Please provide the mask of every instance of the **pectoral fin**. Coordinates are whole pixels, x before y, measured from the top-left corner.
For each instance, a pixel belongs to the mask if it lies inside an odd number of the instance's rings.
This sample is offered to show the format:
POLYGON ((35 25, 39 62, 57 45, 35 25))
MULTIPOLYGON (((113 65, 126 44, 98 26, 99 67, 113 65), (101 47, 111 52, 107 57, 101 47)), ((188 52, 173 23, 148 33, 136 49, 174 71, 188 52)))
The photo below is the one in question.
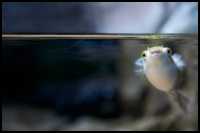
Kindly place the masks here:
POLYGON ((181 60, 181 58, 182 56, 176 53, 172 55, 173 60, 176 65, 180 71, 182 71, 185 65, 185 61, 181 60))
POLYGON ((139 76, 141 79, 143 77, 144 73, 143 74, 143 69, 137 69, 139 70, 134 70, 134 71, 138 77, 139 76))
POLYGON ((142 78, 144 74, 143 67, 143 58, 142 57, 138 59, 135 61, 135 67, 134 71, 138 77, 139 76, 141 78, 142 78))

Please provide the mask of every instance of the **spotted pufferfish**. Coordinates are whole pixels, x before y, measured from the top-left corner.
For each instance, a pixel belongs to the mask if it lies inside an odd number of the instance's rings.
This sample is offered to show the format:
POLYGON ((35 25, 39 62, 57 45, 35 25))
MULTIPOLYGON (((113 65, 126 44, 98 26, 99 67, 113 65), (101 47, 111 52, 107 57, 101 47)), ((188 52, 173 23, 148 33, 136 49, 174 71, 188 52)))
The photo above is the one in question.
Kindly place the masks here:
POLYGON ((156 47, 147 48, 147 50, 143 51, 141 57, 135 61, 135 65, 136 65, 138 69, 135 69, 136 74, 140 76, 141 78, 145 74, 147 78, 152 85, 158 89, 167 93, 173 96, 176 102, 177 100, 179 104, 182 109, 186 114, 187 110, 187 106, 189 101, 188 96, 180 90, 177 84, 179 77, 179 76, 185 65, 185 63, 181 58, 182 56, 176 53, 172 55, 172 51, 170 48, 161 46, 154 46, 156 47))

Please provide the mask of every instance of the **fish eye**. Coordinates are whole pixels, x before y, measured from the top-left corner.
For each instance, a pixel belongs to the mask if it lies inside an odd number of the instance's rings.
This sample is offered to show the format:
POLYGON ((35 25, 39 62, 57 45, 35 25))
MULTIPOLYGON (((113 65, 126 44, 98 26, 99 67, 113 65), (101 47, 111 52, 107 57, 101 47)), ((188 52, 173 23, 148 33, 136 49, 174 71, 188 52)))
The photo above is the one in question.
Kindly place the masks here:
POLYGON ((143 51, 142 56, 145 60, 146 56, 145 51, 144 53, 143 51))
POLYGON ((168 56, 169 55, 173 54, 172 53, 171 49, 167 49, 168 56))

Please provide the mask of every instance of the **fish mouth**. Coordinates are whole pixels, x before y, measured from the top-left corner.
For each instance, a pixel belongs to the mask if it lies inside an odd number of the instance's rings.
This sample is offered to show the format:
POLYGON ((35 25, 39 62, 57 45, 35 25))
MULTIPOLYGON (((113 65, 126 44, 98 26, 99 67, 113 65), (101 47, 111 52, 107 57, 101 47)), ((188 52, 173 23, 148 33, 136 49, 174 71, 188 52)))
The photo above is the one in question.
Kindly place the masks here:
POLYGON ((157 50, 149 52, 152 54, 157 53, 161 53, 161 50, 157 50))

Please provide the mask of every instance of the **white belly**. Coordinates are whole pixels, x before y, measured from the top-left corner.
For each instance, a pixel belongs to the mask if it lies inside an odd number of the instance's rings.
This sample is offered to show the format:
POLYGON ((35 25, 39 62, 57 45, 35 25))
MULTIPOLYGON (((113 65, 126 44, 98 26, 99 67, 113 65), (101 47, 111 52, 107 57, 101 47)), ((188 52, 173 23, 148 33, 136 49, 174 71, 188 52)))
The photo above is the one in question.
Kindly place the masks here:
POLYGON ((147 77, 150 83, 158 89, 162 90, 163 91, 167 91, 171 90, 174 86, 177 76, 177 69, 175 65, 173 64, 170 65, 162 66, 148 68, 148 69, 145 74, 146 74, 147 77))

